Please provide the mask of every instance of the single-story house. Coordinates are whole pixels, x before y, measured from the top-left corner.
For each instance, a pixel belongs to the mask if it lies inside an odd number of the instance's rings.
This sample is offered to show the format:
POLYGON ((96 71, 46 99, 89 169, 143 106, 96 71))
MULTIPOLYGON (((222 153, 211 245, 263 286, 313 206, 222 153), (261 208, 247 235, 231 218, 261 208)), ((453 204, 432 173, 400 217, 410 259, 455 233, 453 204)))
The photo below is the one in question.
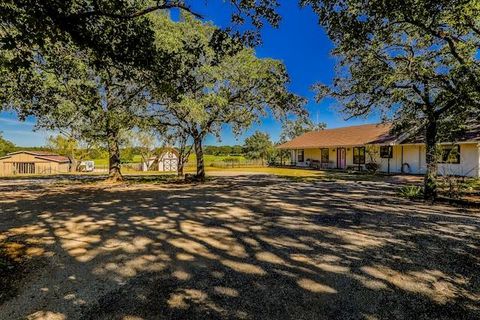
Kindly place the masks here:
POLYGON ((0 176, 5 176, 21 174, 47 174, 68 173, 70 170, 71 162, 68 157, 63 156, 49 152, 37 151, 18 151, 16 152, 10 153, 3 157, 0 157, 0 176))
MULTIPOLYGON (((365 165, 370 162, 377 163, 381 172, 400 173, 424 174, 426 170, 426 149, 421 135, 411 135, 407 134, 397 137, 390 134, 391 124, 368 124, 308 132, 279 146, 278 149, 291 150, 292 165, 303 167, 310 166, 327 169, 365 169, 365 165)), ((439 175, 454 175, 474 177, 480 177, 480 124, 473 127, 455 142, 440 142, 440 150, 438 170, 439 175)))
POLYGON ((148 159, 147 163, 142 163, 142 170, 145 171, 150 171, 148 170, 167 172, 177 171, 178 167, 179 157, 179 153, 176 149, 172 148, 166 148, 157 156, 153 156, 148 159))

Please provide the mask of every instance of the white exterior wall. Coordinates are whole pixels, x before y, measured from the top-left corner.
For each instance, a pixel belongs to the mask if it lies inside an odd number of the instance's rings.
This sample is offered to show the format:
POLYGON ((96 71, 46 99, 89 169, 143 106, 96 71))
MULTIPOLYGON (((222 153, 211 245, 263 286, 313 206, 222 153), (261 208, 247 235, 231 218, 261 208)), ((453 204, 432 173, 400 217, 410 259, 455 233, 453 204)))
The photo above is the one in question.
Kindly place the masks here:
POLYGON ((457 175, 475 177, 480 177, 479 170, 479 161, 480 163, 479 149, 477 144, 460 144, 460 164, 439 164, 439 171, 438 169, 440 175, 457 175))
MULTIPOLYGON (((403 145, 403 163, 409 165, 404 167, 404 172, 407 173, 417 174, 421 174, 425 172, 425 157, 421 155, 425 153, 425 149, 420 145, 403 145)), ((401 150, 402 146, 400 146, 400 156, 399 160, 402 161, 401 156, 401 150)), ((401 173, 401 165, 399 171, 401 173)))
MULTIPOLYGON (((402 164, 407 163, 411 169, 409 171, 405 165, 405 173, 418 174, 424 174, 426 171, 426 151, 424 145, 397 145, 393 147, 393 158, 390 159, 390 173, 402 173, 402 164), (403 149, 403 160, 402 157, 402 147, 403 149)), ((438 164, 438 173, 441 175, 452 174, 473 177, 480 177, 480 144, 474 143, 460 143, 460 164, 438 164)), ((297 162, 297 150, 291 150, 292 157, 297 166, 307 166, 307 159, 321 161, 321 148, 312 148, 310 149, 304 149, 304 162, 297 162)), ((369 148, 378 153, 376 159, 380 166, 380 171, 384 172, 388 172, 388 159, 383 159, 379 156, 379 146, 367 146, 366 163, 370 160, 368 153, 369 148)), ((330 168, 336 168, 337 162, 336 148, 329 148, 329 156, 330 168)), ((345 147, 346 151, 346 166, 357 166, 353 164, 353 147, 345 147)))
POLYGON ((401 147, 397 146, 393 146, 392 152, 392 156, 394 156, 390 159, 382 158, 380 158, 380 148, 379 146, 375 146, 375 151, 376 149, 377 154, 376 158, 378 163, 380 164, 380 170, 381 172, 400 173, 401 171, 401 147), (390 165, 390 169, 389 171, 389 167, 390 165))

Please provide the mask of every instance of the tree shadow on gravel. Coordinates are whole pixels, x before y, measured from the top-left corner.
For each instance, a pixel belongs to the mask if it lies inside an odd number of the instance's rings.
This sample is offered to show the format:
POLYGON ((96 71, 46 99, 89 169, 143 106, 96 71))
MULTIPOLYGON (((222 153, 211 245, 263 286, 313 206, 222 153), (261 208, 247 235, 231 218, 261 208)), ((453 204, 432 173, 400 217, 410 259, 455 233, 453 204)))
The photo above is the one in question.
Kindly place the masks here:
POLYGON ((414 203, 394 197, 393 185, 375 182, 335 182, 295 183, 274 177, 242 176, 217 179, 204 185, 159 186, 145 185, 99 189, 94 186, 73 186, 66 188, 53 188, 37 195, 28 194, 16 198, 0 197, 4 212, 0 219, 0 231, 12 235, 21 233, 41 247, 50 263, 48 273, 41 273, 37 280, 0 308, 0 317, 34 315, 39 319, 49 312, 70 319, 235 319, 474 319, 480 317, 479 235, 480 215, 465 209, 414 203), (19 307, 27 298, 30 304, 19 307))

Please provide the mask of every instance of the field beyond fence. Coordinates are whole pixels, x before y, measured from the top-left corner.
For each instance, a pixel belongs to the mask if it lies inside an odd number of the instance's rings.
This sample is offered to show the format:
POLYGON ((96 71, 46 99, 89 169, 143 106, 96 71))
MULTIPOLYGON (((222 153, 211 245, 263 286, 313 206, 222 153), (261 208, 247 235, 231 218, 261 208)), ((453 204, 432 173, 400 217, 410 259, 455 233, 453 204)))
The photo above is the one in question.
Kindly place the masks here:
MULTIPOLYGON (((225 156, 205 155, 204 157, 205 167, 210 168, 244 168, 261 167, 267 165, 266 161, 248 159, 243 156, 225 156)), ((141 156, 134 156, 132 162, 126 162, 122 164, 122 170, 126 172, 142 172, 141 156)), ((95 165, 95 172, 100 173, 104 173, 108 172, 108 159, 94 159, 95 165)), ((184 170, 187 172, 196 170, 196 159, 195 155, 191 155, 185 165, 184 170)))

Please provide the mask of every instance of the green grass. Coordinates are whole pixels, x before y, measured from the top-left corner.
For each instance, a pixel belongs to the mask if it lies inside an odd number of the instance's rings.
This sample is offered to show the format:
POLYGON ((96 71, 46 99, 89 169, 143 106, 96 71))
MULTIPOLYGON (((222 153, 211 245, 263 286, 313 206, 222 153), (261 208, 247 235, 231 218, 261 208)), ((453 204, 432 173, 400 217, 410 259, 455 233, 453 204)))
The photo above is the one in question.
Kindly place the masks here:
POLYGON ((320 177, 324 175, 325 171, 310 170, 306 169, 288 168, 266 167, 259 167, 237 168, 225 168, 207 167, 206 170, 208 172, 222 171, 229 172, 250 172, 262 174, 269 174, 283 176, 302 177, 306 177, 315 176, 320 177))
POLYGON ((265 167, 256 166, 258 167, 222 168, 206 167, 207 174, 212 174, 224 172, 235 172, 242 173, 240 172, 274 175, 290 179, 296 181, 330 180, 367 181, 383 181, 386 176, 378 175, 372 175, 365 172, 357 172, 353 173, 342 171, 326 171, 309 169, 293 168, 265 167))
MULTIPOLYGON (((208 155, 204 155, 204 157, 205 165, 208 166, 212 164, 212 163, 225 162, 225 160, 235 159, 236 162, 245 162, 246 158, 243 156, 224 156, 208 155)), ((195 154, 191 154, 188 160, 188 164, 193 165, 195 165, 196 161, 196 157, 195 154)))
MULTIPOLYGON (((235 161, 242 162, 246 161, 246 158, 243 156, 224 156, 208 155, 204 155, 205 166, 209 166, 215 163, 224 162, 230 159, 235 159, 235 161)), ((95 163, 96 166, 104 166, 108 165, 108 158, 95 158, 97 159, 92 159, 95 163)), ((194 166, 196 162, 196 158, 195 154, 191 154, 188 159, 187 166, 194 166)), ((134 155, 132 161, 129 163, 141 163, 142 159, 140 155, 134 155)))
POLYGON ((95 158, 97 159, 92 159, 93 162, 94 160, 95 166, 104 166, 108 165, 108 160, 107 158, 103 159, 105 158, 95 158))

